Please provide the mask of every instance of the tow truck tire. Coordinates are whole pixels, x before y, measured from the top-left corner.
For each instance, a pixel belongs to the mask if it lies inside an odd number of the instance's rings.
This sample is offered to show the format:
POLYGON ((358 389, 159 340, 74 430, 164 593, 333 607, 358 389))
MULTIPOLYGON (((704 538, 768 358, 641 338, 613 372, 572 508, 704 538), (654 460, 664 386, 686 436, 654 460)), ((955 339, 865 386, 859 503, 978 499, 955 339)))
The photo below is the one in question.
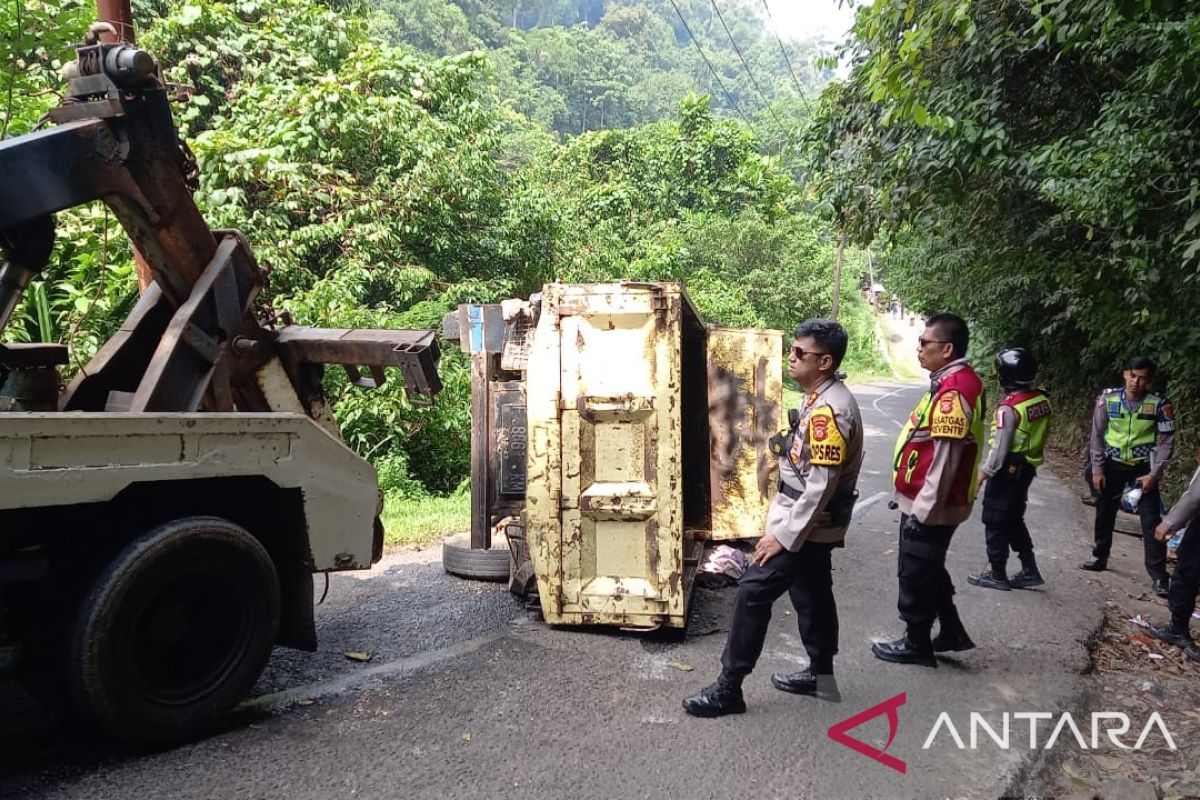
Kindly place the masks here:
POLYGON ((100 732, 133 745, 162 745, 192 739, 209 732, 254 685, 268 659, 275 641, 280 615, 280 592, 274 563, 262 545, 247 530, 223 518, 199 516, 176 519, 154 528, 131 542, 101 571, 82 599, 71 635, 67 685, 70 707, 100 732))
POLYGON ((497 541, 493 541, 491 549, 471 549, 469 534, 456 534, 443 540, 443 565, 447 573, 465 578, 489 580, 508 580, 510 572, 511 558, 506 540, 501 537, 496 537, 497 541))

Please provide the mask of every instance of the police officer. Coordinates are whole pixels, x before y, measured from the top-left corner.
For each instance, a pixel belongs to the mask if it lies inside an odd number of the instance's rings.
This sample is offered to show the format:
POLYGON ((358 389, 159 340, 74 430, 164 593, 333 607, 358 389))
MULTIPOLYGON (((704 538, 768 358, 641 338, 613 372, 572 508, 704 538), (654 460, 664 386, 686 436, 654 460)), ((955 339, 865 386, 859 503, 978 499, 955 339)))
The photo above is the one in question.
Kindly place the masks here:
POLYGON ((857 401, 835 373, 846 352, 848 336, 843 326, 833 320, 809 319, 797 327, 788 360, 789 375, 807 392, 803 408, 790 413, 791 430, 771 441, 779 460, 780 484, 767 512, 764 535, 757 543, 749 566, 741 578, 718 682, 683 700, 683 709, 693 716, 714 717, 746 711, 741 683, 754 668, 762 650, 775 601, 787 591, 795 609, 799 631, 810 661, 808 668, 792 674, 773 674, 770 681, 781 691, 835 701, 841 698, 833 673, 833 660, 838 648, 838 615, 832 588, 831 558, 834 548, 842 547, 854 504, 862 457, 862 425, 857 401))
POLYGON ((1100 572, 1106 569, 1111 550, 1114 524, 1123 491, 1132 483, 1140 486, 1142 493, 1138 507, 1143 537, 1145 566, 1158 596, 1167 596, 1166 545, 1155 538, 1154 531, 1160 520, 1160 500, 1158 485, 1172 456, 1174 444, 1174 406, 1164 395, 1147 391, 1156 371, 1156 364, 1147 357, 1135 356, 1128 361, 1123 373, 1124 386, 1101 394, 1094 409, 1090 448, 1093 486, 1099 493, 1097 499, 1092 557, 1080 565, 1081 569, 1100 572))
POLYGON ((980 468, 978 483, 985 484, 982 519, 985 527, 986 545, 989 567, 978 574, 967 576, 972 585, 995 589, 1027 588, 1044 584, 1036 563, 1031 537, 1024 520, 1029 488, 1038 468, 1044 461, 1044 447, 1049 430, 1052 410, 1048 394, 1034 387, 1037 365, 1032 353, 1023 348, 1009 348, 997 354, 995 364, 999 384, 1006 393, 997 408, 989 455, 980 468), (1007 574, 1007 562, 1010 549, 1018 554, 1023 568, 1010 579, 1007 574))
POLYGON ((894 454, 894 501, 901 511, 898 554, 899 612, 908 629, 903 637, 894 641, 873 643, 872 654, 885 661, 936 667, 935 651, 962 651, 975 647, 964 628, 953 600, 954 586, 945 566, 945 556, 956 527, 969 517, 975 497, 977 472, 982 452, 984 395, 982 383, 965 358, 970 337, 965 321, 951 313, 932 316, 918 342, 918 360, 931 374, 930 388, 912 412, 900 434, 894 454), (934 620, 941 620, 938 637, 930 639, 934 620))
MULTIPOLYGON (((1191 660, 1200 662, 1200 651, 1196 647, 1190 633, 1190 623, 1200 588, 1200 524, 1196 521, 1200 513, 1200 466, 1194 472, 1186 491, 1155 529, 1156 541, 1165 542, 1178 530, 1186 528, 1178 550, 1178 559, 1174 573, 1171 577, 1168 598, 1171 620, 1166 626, 1152 629, 1153 634, 1162 641, 1181 647, 1191 660)), ((1200 463, 1200 453, 1196 459, 1200 463)))

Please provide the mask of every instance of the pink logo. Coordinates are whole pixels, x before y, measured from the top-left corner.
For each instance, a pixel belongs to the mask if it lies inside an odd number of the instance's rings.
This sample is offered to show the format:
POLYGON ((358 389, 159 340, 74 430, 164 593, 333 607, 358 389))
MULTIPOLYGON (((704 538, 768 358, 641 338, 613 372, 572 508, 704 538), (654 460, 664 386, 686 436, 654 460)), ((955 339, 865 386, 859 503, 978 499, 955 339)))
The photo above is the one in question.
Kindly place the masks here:
POLYGON ((898 732, 898 707, 906 703, 907 696, 904 692, 850 717, 828 728, 828 735, 832 740, 903 774, 906 774, 906 762, 885 753, 898 732), (847 731, 886 713, 889 726, 889 734, 888 739, 882 750, 849 736, 847 731))

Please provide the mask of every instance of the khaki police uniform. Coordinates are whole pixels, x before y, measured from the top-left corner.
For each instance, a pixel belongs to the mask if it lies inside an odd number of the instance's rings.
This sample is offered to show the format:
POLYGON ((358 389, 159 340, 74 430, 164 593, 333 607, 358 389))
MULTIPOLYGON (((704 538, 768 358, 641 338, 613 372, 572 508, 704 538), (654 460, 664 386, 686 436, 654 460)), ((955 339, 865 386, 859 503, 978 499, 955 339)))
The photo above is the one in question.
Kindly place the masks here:
POLYGON ((831 557, 833 549, 842 545, 850 523, 862 461, 863 431, 858 403, 843 382, 832 377, 807 396, 794 426, 786 437, 777 437, 780 483, 766 515, 765 533, 773 536, 786 548, 762 566, 750 565, 741 578, 728 641, 721 660, 726 676, 740 679, 751 673, 761 653, 774 602, 787 591, 795 609, 800 634, 815 674, 832 674, 833 658, 838 648, 838 616, 832 588, 831 557))

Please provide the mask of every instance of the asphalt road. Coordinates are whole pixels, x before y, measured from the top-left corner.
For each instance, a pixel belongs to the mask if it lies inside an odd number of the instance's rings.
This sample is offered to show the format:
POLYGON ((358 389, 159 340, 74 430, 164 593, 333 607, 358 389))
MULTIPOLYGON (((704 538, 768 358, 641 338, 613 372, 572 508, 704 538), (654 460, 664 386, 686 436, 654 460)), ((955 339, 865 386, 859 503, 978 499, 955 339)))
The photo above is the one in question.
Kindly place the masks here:
MULTIPOLYGON (((165 752, 131 757, 91 744, 8 686, 0 686, 0 797, 9 798, 405 798, 784 798, 999 797, 1031 775, 1050 752, 1029 747, 1028 723, 1014 720, 1008 749, 983 736, 971 750, 968 717, 976 711, 998 729, 1004 712, 1080 712, 1088 705, 1086 640, 1101 622, 1100 586, 1074 567, 1088 553, 1089 521, 1075 491, 1045 471, 1034 484, 1028 517, 1048 586, 1036 591, 997 592, 968 586, 964 577, 984 564, 983 532, 977 516, 960 527, 948 559, 962 615, 979 649, 942 661, 937 669, 882 663, 868 653, 871 640, 897 637, 895 555, 898 514, 886 507, 890 455, 899 424, 923 390, 919 385, 877 384, 855 385, 869 435, 860 504, 845 548, 834 555, 842 650, 836 665, 844 701, 834 704, 778 693, 769 683, 770 672, 796 670, 805 661, 786 596, 779 602, 759 668, 746 682, 748 714, 716 720, 691 719, 682 712, 679 699, 715 678, 734 590, 697 590, 687 638, 549 628, 501 585, 463 581, 443 574, 437 551, 391 553, 369 573, 335 576, 327 601, 317 612, 321 648, 316 654, 277 650, 252 699, 219 736, 165 752), (886 752, 906 764, 903 774, 829 739, 829 726, 904 692, 896 734, 886 752), (966 745, 960 750, 944 729, 928 748, 923 747, 940 713, 947 712, 966 745), (370 651, 368 664, 346 660, 347 651, 370 651)), ((888 740, 887 716, 878 716, 849 734, 880 749, 888 740)), ((1125 547, 1124 567, 1136 567, 1135 550, 1125 547)), ((1042 724, 1039 747, 1050 731, 1042 724)))

